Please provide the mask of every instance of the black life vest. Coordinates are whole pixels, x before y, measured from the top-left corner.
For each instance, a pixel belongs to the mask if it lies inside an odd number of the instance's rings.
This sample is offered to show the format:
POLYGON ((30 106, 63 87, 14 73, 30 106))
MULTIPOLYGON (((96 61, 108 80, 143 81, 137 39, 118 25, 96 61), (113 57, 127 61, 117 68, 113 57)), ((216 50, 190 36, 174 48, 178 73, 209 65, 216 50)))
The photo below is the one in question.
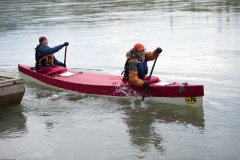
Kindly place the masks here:
MULTIPOLYGON (((144 80, 144 79, 148 72, 148 67, 146 57, 142 63, 137 63, 138 71, 138 78, 144 80)), ((124 75, 123 79, 128 80, 129 68, 129 59, 127 59, 124 67, 124 71, 123 70, 122 74, 124 73, 124 75)))
POLYGON ((39 45, 34 49, 36 50, 35 54, 35 58, 36 62, 35 67, 37 68, 45 66, 50 66, 54 65, 54 54, 51 54, 40 57, 37 57, 37 53, 38 47, 41 45, 39 45))

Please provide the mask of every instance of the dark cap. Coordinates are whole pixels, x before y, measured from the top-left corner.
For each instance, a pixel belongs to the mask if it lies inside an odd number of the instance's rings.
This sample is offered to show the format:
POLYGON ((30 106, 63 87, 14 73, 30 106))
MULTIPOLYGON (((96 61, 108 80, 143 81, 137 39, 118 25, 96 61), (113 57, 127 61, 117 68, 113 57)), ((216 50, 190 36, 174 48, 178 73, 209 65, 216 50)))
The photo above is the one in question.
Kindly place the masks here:
POLYGON ((46 39, 47 41, 46 37, 42 36, 40 37, 39 38, 39 43, 40 43, 44 40, 46 39))

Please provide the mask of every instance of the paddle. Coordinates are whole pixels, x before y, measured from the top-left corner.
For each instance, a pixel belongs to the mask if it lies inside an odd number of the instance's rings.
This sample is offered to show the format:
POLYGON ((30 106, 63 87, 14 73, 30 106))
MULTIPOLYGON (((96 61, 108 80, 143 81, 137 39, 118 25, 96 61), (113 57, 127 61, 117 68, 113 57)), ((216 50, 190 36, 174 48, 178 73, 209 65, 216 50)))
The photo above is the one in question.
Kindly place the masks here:
POLYGON ((64 66, 66 66, 66 58, 67 46, 65 46, 65 51, 64 62, 64 66))
MULTIPOLYGON (((152 68, 148 79, 148 84, 150 81, 150 80, 153 70, 155 66, 155 64, 159 55, 161 52, 157 55, 152 68)), ((146 92, 148 88, 149 87, 145 88, 142 98, 142 101, 144 101, 144 99, 146 92)))

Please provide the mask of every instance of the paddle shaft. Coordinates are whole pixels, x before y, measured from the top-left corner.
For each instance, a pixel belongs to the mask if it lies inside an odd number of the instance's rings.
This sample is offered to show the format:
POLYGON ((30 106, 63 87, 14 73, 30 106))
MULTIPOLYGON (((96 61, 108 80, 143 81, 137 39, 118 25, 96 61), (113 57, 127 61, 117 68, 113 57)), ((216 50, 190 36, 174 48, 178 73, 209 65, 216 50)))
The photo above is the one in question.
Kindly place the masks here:
MULTIPOLYGON (((152 68, 148 79, 148 82, 149 84, 150 80, 153 70, 155 66, 155 64, 160 53, 159 53, 156 58, 155 60, 152 68)), ((148 88, 149 87, 145 88, 142 98, 142 101, 144 101, 145 95, 148 88)))
POLYGON ((64 61, 64 65, 66 65, 66 58, 67 46, 65 46, 65 52, 64 61))

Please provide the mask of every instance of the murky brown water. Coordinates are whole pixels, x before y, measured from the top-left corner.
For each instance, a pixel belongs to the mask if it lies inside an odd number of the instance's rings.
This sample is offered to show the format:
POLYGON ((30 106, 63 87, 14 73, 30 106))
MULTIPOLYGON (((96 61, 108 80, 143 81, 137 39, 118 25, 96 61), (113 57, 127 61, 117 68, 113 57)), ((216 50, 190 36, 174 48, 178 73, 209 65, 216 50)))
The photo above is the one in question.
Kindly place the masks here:
MULTIPOLYGON (((204 105, 199 108, 161 104, 146 101, 147 110, 139 109, 140 100, 130 98, 125 100, 91 96, 56 90, 25 81, 26 92, 20 105, 0 109, 0 159, 105 159, 196 159, 240 159, 240 133, 239 102, 240 88, 238 83, 240 79, 238 68, 240 68, 240 4, 239 0, 220 0, 200 1, 194 0, 186 1, 182 0, 164 1, 72 1, 68 0, 57 2, 50 0, 45 2, 19 1, 8 1, 2 0, 0 6, 0 75, 14 76, 18 77, 17 64, 34 65, 34 49, 38 43, 38 37, 45 34, 51 47, 68 41, 70 44, 67 51, 67 66, 72 69, 121 75, 125 61, 125 53, 137 42, 143 43, 148 50, 153 50, 159 46, 163 51, 156 65, 153 73, 165 80, 203 84, 205 88, 204 105)), ((55 55, 59 60, 63 60, 65 50, 61 50, 55 55)), ((151 69, 152 62, 148 65, 151 69)))

